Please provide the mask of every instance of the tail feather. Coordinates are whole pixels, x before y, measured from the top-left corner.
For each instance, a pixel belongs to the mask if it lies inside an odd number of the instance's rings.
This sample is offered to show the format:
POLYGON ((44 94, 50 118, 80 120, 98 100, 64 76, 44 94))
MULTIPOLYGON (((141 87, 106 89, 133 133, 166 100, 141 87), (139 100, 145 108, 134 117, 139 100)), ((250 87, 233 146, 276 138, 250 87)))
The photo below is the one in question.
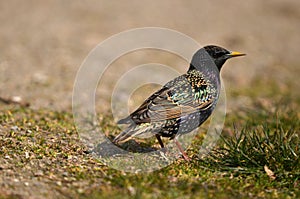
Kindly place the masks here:
POLYGON ((151 125, 147 125, 149 126, 132 126, 128 127, 125 131, 121 132, 118 136, 114 138, 113 142, 116 143, 121 143, 125 142, 134 137, 143 138, 148 138, 154 135, 152 131, 151 132, 152 128, 151 125))
POLYGON ((130 130, 129 132, 127 128, 126 130, 120 133, 119 135, 114 138, 113 142, 116 143, 120 143, 128 141, 132 136, 130 132, 130 130))

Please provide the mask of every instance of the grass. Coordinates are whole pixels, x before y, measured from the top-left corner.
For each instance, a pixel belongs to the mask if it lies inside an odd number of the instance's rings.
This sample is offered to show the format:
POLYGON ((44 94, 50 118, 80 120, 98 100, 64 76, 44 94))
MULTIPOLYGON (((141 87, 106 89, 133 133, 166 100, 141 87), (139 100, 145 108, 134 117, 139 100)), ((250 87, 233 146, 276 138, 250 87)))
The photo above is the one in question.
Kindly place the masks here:
POLYGON ((281 196, 299 196, 300 166, 300 160, 299 156, 300 152, 299 144, 300 138, 300 127, 299 114, 292 109, 284 106, 273 113, 269 111, 257 112, 252 112, 249 116, 247 125, 240 130, 235 129, 233 136, 223 136, 220 143, 205 161, 206 163, 210 162, 215 167, 222 171, 229 172, 235 171, 240 176, 256 176, 257 180, 253 185, 258 185, 260 189, 264 189, 274 193, 286 193, 281 196), (271 170, 273 174, 268 174, 265 167, 271 170), (263 125, 258 121, 264 121, 263 125))
POLYGON ((255 167, 270 165, 274 170, 281 171, 292 171, 295 169, 299 169, 300 165, 299 158, 299 142, 300 122, 298 113, 291 108, 281 104, 281 107, 273 112, 268 110, 257 112, 253 111, 247 114, 248 116, 247 123, 241 130, 235 129, 234 132, 234 136, 222 136, 222 143, 215 151, 217 155, 211 155, 223 164, 230 166, 255 167), (260 122, 264 120, 264 124, 260 122))
MULTIPOLYGON (((160 170, 149 173, 138 174, 126 173, 109 168, 86 152, 85 146, 80 143, 70 112, 60 112, 44 109, 36 110, 14 106, 1 107, 0 118, 0 184, 0 198, 26 198, 33 194, 40 197, 79 198, 217 198, 300 198, 300 169, 299 158, 300 154, 299 147, 300 125, 298 104, 288 97, 283 100, 275 97, 258 100, 254 100, 252 108, 234 110, 227 117, 224 131, 217 145, 211 153, 200 158, 198 152, 203 136, 199 133, 186 153, 193 159, 189 163, 180 158, 172 164, 160 170)), ((103 116, 101 125, 106 134, 117 129, 112 121, 107 117, 103 116)))

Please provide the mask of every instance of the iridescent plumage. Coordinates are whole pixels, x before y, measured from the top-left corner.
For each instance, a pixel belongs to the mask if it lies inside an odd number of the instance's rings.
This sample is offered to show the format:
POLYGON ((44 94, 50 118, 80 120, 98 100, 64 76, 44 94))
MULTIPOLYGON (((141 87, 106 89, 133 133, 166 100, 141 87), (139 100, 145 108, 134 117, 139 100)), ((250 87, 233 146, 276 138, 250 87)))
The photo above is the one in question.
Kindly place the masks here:
MULTIPOLYGON (((166 84, 159 90, 153 94, 136 110, 127 117, 119 121, 118 124, 129 124, 128 128, 117 136, 114 140, 115 143, 124 142, 133 137, 145 138, 155 135, 160 143, 161 147, 165 147, 160 137, 168 137, 172 139, 178 135, 188 133, 200 126, 211 114, 217 102, 220 88, 219 73, 226 60, 232 57, 245 55, 237 52, 231 52, 221 47, 210 45, 198 50, 194 55, 187 73, 180 76, 172 80, 166 84)), ((177 140, 175 139, 177 145, 186 160, 188 159, 177 140)))

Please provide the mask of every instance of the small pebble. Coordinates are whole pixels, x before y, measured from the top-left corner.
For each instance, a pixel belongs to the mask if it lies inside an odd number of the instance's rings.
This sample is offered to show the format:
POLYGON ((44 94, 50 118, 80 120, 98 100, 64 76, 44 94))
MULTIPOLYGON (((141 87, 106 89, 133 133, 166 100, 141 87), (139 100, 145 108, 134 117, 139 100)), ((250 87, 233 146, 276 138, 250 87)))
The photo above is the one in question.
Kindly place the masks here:
POLYGON ((31 133, 33 132, 29 129, 27 129, 26 131, 27 133, 31 133))
POLYGON ((27 160, 30 156, 29 157, 29 152, 25 152, 25 157, 27 160))
POLYGON ((43 171, 39 170, 35 173, 35 176, 42 176, 43 175, 43 171))
POLYGON ((11 130, 17 131, 19 128, 18 126, 13 126, 12 125, 11 130))
POLYGON ((23 100, 22 99, 20 96, 13 96, 11 99, 12 102, 19 103, 23 100))
POLYGON ((76 190, 79 192, 77 193, 83 193, 84 191, 84 190, 80 188, 76 190))

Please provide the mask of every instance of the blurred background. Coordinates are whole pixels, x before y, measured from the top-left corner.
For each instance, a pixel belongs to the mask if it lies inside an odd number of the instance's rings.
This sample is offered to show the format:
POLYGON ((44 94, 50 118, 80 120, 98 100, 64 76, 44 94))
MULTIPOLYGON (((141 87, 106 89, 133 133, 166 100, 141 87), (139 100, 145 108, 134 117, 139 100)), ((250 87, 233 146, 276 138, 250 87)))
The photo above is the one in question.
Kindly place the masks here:
MULTIPOLYGON (((291 90, 293 95, 299 95, 300 49, 300 28, 299 24, 300 14, 300 0, 279 0, 225 1, 221 0, 209 1, 200 1, 196 0, 186 1, 175 0, 157 1, 136 0, 126 1, 107 1, 51 0, 37 1, 33 0, 21 1, 2 1, 0 3, 0 21, 1 25, 0 34, 0 97, 7 98, 19 96, 25 101, 30 103, 32 108, 47 107, 62 110, 71 108, 73 84, 79 67, 87 55, 95 46, 109 37, 122 31, 134 28, 151 26, 175 29, 197 40, 201 45, 214 44, 222 46, 228 49, 247 53, 247 57, 232 60, 226 64, 222 73, 227 92, 227 97, 240 101, 243 106, 246 102, 244 90, 250 90, 259 82, 261 86, 274 83, 275 89, 284 90, 291 90)), ((149 50, 141 52, 134 52, 123 57, 113 63, 115 70, 119 72, 136 65, 152 62, 156 62, 169 65, 184 73, 188 67, 186 63, 177 57, 167 53, 149 50)), ((229 104, 229 109, 237 104, 229 104)))

